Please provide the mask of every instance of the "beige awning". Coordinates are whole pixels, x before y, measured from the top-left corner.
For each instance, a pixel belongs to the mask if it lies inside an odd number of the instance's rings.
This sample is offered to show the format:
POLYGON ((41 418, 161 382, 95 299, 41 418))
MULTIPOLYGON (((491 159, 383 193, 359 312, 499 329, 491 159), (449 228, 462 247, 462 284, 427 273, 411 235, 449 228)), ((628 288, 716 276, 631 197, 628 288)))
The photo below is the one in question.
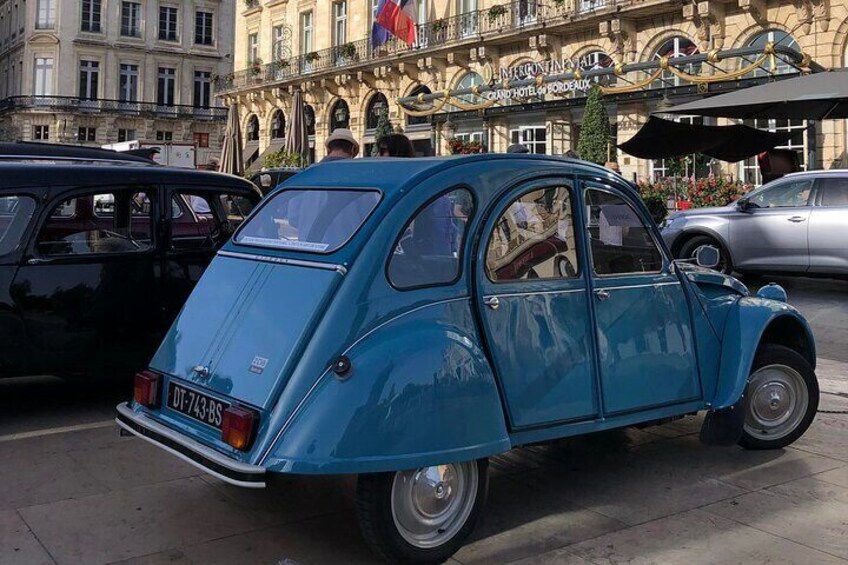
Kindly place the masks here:
POLYGON ((244 166, 246 171, 252 170, 254 163, 258 161, 259 153, 259 141, 248 141, 245 145, 242 153, 244 166))

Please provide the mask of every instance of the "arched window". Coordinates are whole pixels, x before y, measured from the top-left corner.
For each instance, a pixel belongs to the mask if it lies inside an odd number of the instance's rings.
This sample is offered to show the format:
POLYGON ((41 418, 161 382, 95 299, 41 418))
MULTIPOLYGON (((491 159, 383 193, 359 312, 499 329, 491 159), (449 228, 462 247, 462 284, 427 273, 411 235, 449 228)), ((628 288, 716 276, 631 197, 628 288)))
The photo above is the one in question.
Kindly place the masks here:
MULTIPOLYGON (((596 50, 585 54, 574 62, 574 66, 582 71, 587 71, 610 68, 614 66, 614 60, 605 52, 600 50, 596 50)), ((593 78, 593 81, 604 86, 608 86, 615 83, 616 78, 615 75, 606 75, 593 78)))
POLYGON ((304 112, 305 124, 307 129, 307 133, 310 137, 315 135, 315 113, 313 108, 309 105, 304 105, 304 112))
POLYGON ((350 113, 348 105, 343 99, 339 99, 332 107, 329 118, 331 132, 338 128, 349 128, 350 113))
MULTIPOLYGON (((800 46, 792 35, 782 30, 773 29, 762 32, 758 34, 749 42, 749 46, 759 48, 763 51, 768 43, 790 48, 800 52, 800 46)), ((790 73, 795 71, 794 67, 783 61, 779 55, 775 57, 775 67, 772 71, 769 60, 764 67, 758 68, 755 72, 755 76, 763 76, 771 73, 778 74, 790 73)))
POLYGON ((285 137, 285 130, 286 126, 285 117, 282 110, 278 109, 274 112, 271 122, 271 139, 281 139, 285 137))
MULTIPOLYGON (((429 123, 430 119, 428 116, 415 116, 407 115, 407 125, 418 125, 425 124, 429 123)), ((412 97, 418 96, 420 94, 425 94, 423 95, 431 94, 431 90, 427 86, 423 85, 419 85, 410 92, 409 96, 412 97)))
POLYGON ((371 99, 368 105, 366 117, 366 129, 375 129, 381 115, 389 111, 388 102, 384 94, 377 92, 371 99))
MULTIPOLYGON (((472 71, 465 74, 457 83, 456 89, 462 89, 471 88, 475 86, 479 86, 484 84, 483 77, 478 73, 472 71)), ((466 104, 477 104, 481 103, 483 99, 479 95, 470 94, 457 97, 466 104)))
POLYGON ((246 141, 259 141, 259 121, 257 115, 252 115, 248 119, 247 126, 247 130, 246 141))
MULTIPOLYGON (((688 38, 681 36, 675 36, 664 42, 656 52, 654 58, 658 60, 663 58, 674 59, 698 54, 700 49, 688 38)), ((668 70, 662 73, 662 81, 659 82, 658 87, 669 86, 678 86, 680 83, 680 79, 668 70)), ((701 63, 682 66, 677 68, 689 74, 696 75, 700 73, 701 63)))

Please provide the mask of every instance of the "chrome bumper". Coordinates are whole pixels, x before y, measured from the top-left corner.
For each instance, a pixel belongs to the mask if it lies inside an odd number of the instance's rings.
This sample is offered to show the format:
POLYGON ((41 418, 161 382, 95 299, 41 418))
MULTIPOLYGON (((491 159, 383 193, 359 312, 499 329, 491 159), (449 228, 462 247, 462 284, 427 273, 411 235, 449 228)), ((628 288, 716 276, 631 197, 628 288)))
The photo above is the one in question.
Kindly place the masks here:
POLYGON ((153 420, 143 414, 134 412, 127 403, 122 403, 117 406, 116 422, 124 430, 154 445, 167 451, 206 472, 232 485, 249 488, 264 488, 266 484, 266 471, 264 467, 238 462, 153 420))

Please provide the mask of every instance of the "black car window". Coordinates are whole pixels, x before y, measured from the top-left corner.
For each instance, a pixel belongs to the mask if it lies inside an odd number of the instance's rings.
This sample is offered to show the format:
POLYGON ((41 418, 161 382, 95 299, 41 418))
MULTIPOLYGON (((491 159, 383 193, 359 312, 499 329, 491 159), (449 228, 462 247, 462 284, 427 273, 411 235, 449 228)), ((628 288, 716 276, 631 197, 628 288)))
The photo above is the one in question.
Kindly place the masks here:
POLYGON ((216 219, 212 195, 182 191, 173 194, 171 203, 170 246, 172 250, 213 250, 218 247, 220 238, 228 231, 227 227, 216 219))
POLYGON ((586 192, 586 204, 588 216, 587 230, 590 242, 594 272, 601 276, 660 272, 663 264, 662 256, 647 227, 630 204, 613 193, 589 188, 586 192))
POLYGON ((822 194, 821 201, 821 206, 830 207, 837 207, 848 206, 848 177, 829 177, 819 179, 819 190, 822 194))
POLYGON ((486 268, 489 279, 496 282, 526 279, 574 278, 578 276, 579 269, 573 220, 571 189, 567 186, 545 188, 526 193, 512 202, 496 223, 488 244, 486 258, 486 268))
POLYGON ((231 194, 221 194, 219 198, 224 212, 230 225, 233 230, 239 226, 253 210, 255 203, 250 199, 244 196, 231 194))
POLYGON ((35 199, 25 196, 1 196, 0 201, 0 255, 4 255, 14 250, 20 242, 21 237, 29 223, 36 205, 35 199))
POLYGON ((473 212, 473 198, 467 189, 457 189, 443 194, 431 201, 418 211, 402 230, 394 246, 388 265, 387 272, 390 283, 396 288, 405 289, 454 283, 459 277, 461 258, 467 223, 473 212))
POLYGON ((37 252, 44 256, 57 256, 143 252, 151 248, 153 228, 152 206, 146 205, 147 213, 138 213, 139 205, 148 202, 152 191, 134 189, 102 191, 75 196, 56 205, 39 232, 36 244, 37 252), (74 211, 69 215, 68 210, 74 211))
POLYGON ((813 183, 813 179, 798 179, 800 180, 781 182, 778 186, 768 187, 755 193, 746 199, 749 204, 757 208, 805 207, 809 205, 812 192, 813 183))

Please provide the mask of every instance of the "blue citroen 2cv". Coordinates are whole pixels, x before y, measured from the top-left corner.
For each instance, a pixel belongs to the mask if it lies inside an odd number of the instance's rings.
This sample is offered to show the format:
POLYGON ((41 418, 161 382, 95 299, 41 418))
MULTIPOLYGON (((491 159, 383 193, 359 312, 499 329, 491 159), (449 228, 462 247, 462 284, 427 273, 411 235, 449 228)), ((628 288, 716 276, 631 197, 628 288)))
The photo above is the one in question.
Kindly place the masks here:
POLYGON ((262 488, 271 474, 358 474, 357 509, 365 539, 389 561, 431 563, 444 561, 462 545, 482 511, 487 490, 487 458, 521 445, 706 412, 701 437, 706 444, 738 444, 751 449, 784 448, 809 427, 818 407, 814 341, 807 323, 777 286, 768 286, 755 297, 737 280, 694 264, 673 262, 638 195, 618 175, 584 162, 529 155, 483 155, 458 158, 349 160, 313 166, 274 190, 219 252, 200 281, 146 371, 136 375, 133 401, 118 406, 118 425, 232 484, 262 488))

